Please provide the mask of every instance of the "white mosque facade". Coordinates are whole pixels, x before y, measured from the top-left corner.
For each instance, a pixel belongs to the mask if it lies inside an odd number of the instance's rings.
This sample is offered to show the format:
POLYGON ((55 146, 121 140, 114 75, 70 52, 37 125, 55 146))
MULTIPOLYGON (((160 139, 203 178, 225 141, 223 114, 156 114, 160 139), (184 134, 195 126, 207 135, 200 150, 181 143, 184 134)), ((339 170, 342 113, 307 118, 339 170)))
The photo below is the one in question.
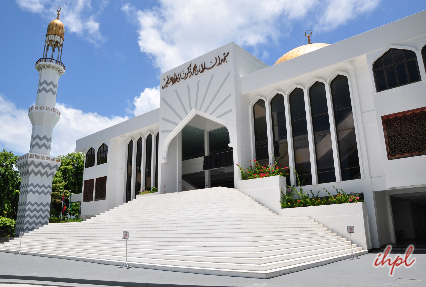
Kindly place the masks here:
MULTIPOLYGON (((234 43, 230 43, 192 60, 161 75, 160 86, 160 108, 141 115, 77 140, 76 151, 86 153, 81 213, 86 219, 134 199, 140 190, 158 188, 158 193, 170 193, 216 186, 240 188, 241 175, 236 163, 246 168, 254 158, 263 164, 271 163, 275 158, 280 164, 296 169, 303 183, 304 190, 327 195, 324 188, 333 193, 335 187, 349 193, 363 194, 367 206, 371 248, 396 241, 398 232, 402 230, 407 238, 416 238, 426 232, 426 10, 414 15, 331 45, 321 44, 308 44, 290 51, 272 66, 267 65, 234 43)), ((296 175, 291 172, 286 185, 296 185, 296 175)))

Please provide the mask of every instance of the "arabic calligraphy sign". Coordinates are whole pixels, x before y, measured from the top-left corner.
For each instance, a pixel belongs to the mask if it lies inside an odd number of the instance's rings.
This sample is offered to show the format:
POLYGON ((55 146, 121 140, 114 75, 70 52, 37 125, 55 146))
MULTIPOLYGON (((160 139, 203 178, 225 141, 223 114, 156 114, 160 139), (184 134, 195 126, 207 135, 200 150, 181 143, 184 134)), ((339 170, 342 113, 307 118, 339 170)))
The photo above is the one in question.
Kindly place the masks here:
POLYGON ((222 58, 218 55, 215 59, 214 64, 212 60, 209 64, 206 65, 206 63, 201 63, 198 67, 196 63, 193 67, 191 62, 187 68, 187 72, 183 71, 177 74, 175 72, 173 76, 167 76, 167 79, 162 79, 167 82, 165 84, 162 88, 163 89, 168 88, 169 84, 173 85, 181 80, 185 80, 192 77, 202 73, 207 70, 209 70, 216 66, 219 66, 223 64, 223 63, 227 63, 227 57, 229 56, 229 52, 225 53, 223 53, 223 58, 222 58))

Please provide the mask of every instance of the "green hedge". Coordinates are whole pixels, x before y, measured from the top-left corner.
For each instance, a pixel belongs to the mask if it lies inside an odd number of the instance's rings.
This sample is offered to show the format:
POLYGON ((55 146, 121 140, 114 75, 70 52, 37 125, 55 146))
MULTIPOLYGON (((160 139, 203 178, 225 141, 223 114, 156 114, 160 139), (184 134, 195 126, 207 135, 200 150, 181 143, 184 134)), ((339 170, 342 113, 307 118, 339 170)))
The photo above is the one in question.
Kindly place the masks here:
POLYGON ((6 237, 14 237, 15 235, 15 224, 16 224, 15 220, 9 218, 3 217, 0 216, 0 230, 4 231, 3 232, 3 236, 6 237))

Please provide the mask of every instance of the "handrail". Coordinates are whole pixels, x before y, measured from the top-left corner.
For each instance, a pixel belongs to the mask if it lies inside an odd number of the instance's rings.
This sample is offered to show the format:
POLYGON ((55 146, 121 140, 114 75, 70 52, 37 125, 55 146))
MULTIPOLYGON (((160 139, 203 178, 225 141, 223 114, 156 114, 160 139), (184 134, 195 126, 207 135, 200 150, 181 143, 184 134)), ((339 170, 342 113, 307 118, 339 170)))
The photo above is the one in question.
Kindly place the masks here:
POLYGON ((39 64, 41 62, 47 62, 56 64, 62 66, 65 71, 65 65, 60 61, 56 60, 52 58, 40 58, 36 63, 35 65, 39 64))

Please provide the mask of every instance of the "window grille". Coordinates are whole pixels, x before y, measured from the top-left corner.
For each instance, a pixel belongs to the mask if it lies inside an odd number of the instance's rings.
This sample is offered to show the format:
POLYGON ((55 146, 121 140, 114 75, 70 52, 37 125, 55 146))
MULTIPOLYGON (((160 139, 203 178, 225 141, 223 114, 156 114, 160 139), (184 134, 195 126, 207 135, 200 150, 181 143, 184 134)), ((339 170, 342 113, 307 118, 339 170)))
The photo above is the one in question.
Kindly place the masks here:
POLYGON ((317 81, 309 90, 310 103, 314 137, 315 150, 318 181, 319 184, 323 183, 334 182, 336 181, 331 137, 330 126, 327 102, 325 84, 317 81))
POLYGON ((264 165, 269 164, 268 141, 267 133, 266 110, 265 104, 264 100, 259 99, 253 107, 254 128, 255 146, 255 156, 258 161, 260 165, 264 165))
POLYGON ((151 134, 147 137, 146 142, 146 151, 145 156, 146 154, 145 161, 146 161, 145 168, 145 188, 147 189, 151 189, 151 172, 152 152, 152 136, 151 134))
POLYGON ((143 141, 142 137, 140 137, 137 142, 136 147, 136 169, 135 188, 135 198, 139 193, 141 189, 141 178, 142 170, 141 172, 142 156, 142 141, 143 141))
POLYGON ((133 144, 133 140, 130 140, 129 144, 128 142, 127 155, 127 169, 126 174, 127 172, 126 191, 126 202, 130 201, 131 199, 131 189, 132 169, 132 164, 133 144))
POLYGON ((100 177, 96 179, 95 192, 95 200, 105 200, 106 198, 106 190, 107 176, 103 176, 105 177, 100 177))
POLYGON ((386 90, 416 82, 421 80, 420 74, 417 61, 416 53, 410 50, 396 49, 391 49, 374 62, 373 68, 375 83, 377 92, 386 90))
POLYGON ((402 112, 388 115, 382 117, 382 121, 386 146, 388 159, 396 159, 405 157, 418 156, 426 154, 426 107, 402 112))
POLYGON ((311 166, 309 145, 306 115, 304 96, 304 92, 301 88, 296 88, 289 96, 291 118, 291 122, 293 139, 293 144, 295 167, 297 173, 299 177, 300 183, 302 185, 308 185, 312 184, 311 166))
POLYGON ((107 163, 108 147, 104 142, 98 149, 97 154, 97 165, 98 165, 102 164, 107 163))
POLYGON ((85 166, 86 168, 93 167, 95 164, 95 150, 94 148, 90 148, 86 154, 86 159, 85 166))
POLYGON ((91 180, 85 180, 84 183, 83 198, 83 202, 88 202, 93 201, 93 195, 94 183, 94 179, 89 179, 91 180))
POLYGON ((353 115, 350 94, 348 78, 339 74, 331 83, 331 90, 336 130, 340 164, 342 181, 361 178, 360 171, 360 167, 358 153, 353 115))

